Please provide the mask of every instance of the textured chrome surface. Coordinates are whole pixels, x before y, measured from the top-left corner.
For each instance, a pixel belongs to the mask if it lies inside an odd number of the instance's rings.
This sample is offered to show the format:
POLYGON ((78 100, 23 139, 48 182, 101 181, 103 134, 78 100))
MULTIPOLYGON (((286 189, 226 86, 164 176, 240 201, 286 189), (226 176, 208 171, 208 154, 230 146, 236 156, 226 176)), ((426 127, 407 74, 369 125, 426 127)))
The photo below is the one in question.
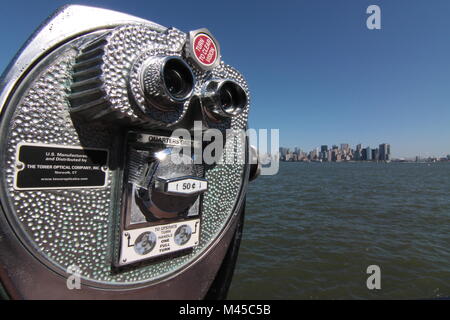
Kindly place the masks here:
MULTIPOLYGON (((191 92, 183 102, 168 104, 171 99, 162 97, 160 79, 155 80, 155 76, 160 73, 162 58, 171 56, 182 58, 183 50, 186 40, 186 34, 174 28, 170 28, 163 32, 158 32, 144 25, 132 25, 117 28, 87 45, 77 59, 74 69, 72 92, 69 97, 72 113, 77 116, 81 116, 85 120, 121 121, 127 123, 144 125, 148 127, 169 127, 181 121, 185 115, 194 99, 205 94, 205 83, 210 81, 212 77, 219 79, 228 79, 241 85, 248 95, 248 89, 244 79, 236 70, 222 63, 210 71, 205 71, 190 62, 196 81, 191 99, 191 92), (148 95, 165 100, 167 108, 162 108, 161 103, 149 101, 148 95), (149 71, 152 76, 150 80, 144 73, 149 71)), ((231 124, 230 119, 222 119, 218 121, 205 119, 205 126, 221 129, 229 128, 231 124)), ((242 109, 248 108, 248 103, 242 109)))
MULTIPOLYGON (((203 197, 203 217, 200 243, 191 254, 120 272, 113 272, 111 264, 116 236, 115 232, 118 218, 114 185, 119 179, 119 168, 111 166, 108 186, 102 189, 74 190, 17 191, 13 187, 15 156, 18 144, 22 142, 105 148, 115 151, 111 155, 121 156, 120 151, 114 149, 117 132, 114 126, 104 128, 76 121, 71 116, 67 96, 70 92, 72 73, 80 48, 92 43, 92 37, 83 37, 61 46, 26 74, 26 78, 8 99, 7 112, 3 117, 1 129, 2 143, 6 146, 2 158, 2 189, 9 200, 4 204, 10 211, 8 218, 12 224, 20 226, 17 233, 34 254, 51 268, 64 276, 68 266, 75 265, 80 267, 83 279, 110 285, 149 282, 176 273, 203 255, 224 229, 232 214, 240 195, 245 165, 241 153, 235 150, 244 150, 244 141, 236 137, 227 138, 224 156, 232 156, 241 160, 238 164, 224 164, 206 169, 205 177, 208 181, 208 190, 203 197)), ((131 67, 131 77, 137 81, 139 66, 148 56, 156 53, 176 55, 181 55, 185 34, 173 29, 157 31, 151 25, 145 26, 140 24, 120 27, 105 35, 110 41, 101 49, 110 54, 104 56, 111 60, 115 56, 123 58, 127 67, 119 66, 113 62, 103 65, 103 83, 114 111, 139 122, 139 112, 143 112, 140 107, 132 106, 127 97, 127 88, 121 76, 131 67), (124 48, 119 38, 146 40, 151 49, 141 47, 142 41, 124 48)), ((247 84, 239 72, 222 62, 209 74, 191 65, 197 81, 194 94, 200 94, 203 83, 212 77, 220 77, 235 80, 247 91, 247 84)), ((247 125, 248 105, 239 116, 220 123, 210 123, 204 119, 206 125, 223 129, 244 129, 247 125)), ((187 108, 187 104, 172 115, 155 111, 151 113, 152 119, 157 119, 156 124, 165 125, 181 119, 187 108)), ((137 82, 131 81, 131 90, 138 104, 144 99, 137 82)), ((117 159, 112 159, 112 163, 117 163, 117 159)))
POLYGON ((79 60, 75 66, 73 92, 70 97, 74 114, 80 114, 87 120, 108 120, 122 119, 126 122, 137 124, 149 123, 153 125, 167 126, 180 120, 186 111, 188 103, 182 104, 173 111, 162 111, 147 102, 141 86, 141 68, 149 57, 175 55, 179 55, 185 40, 185 34, 175 29, 169 29, 165 32, 159 32, 145 25, 131 25, 118 27, 105 36, 98 39, 84 48, 79 60), (129 98, 129 86, 133 100, 129 98))
POLYGON ((0 112, 1 112, 9 95, 22 74, 45 53, 50 49, 74 37, 101 29, 107 29, 122 25, 133 23, 144 23, 155 30, 163 32, 166 28, 155 23, 136 17, 126 14, 109 10, 76 5, 71 5, 63 7, 45 21, 38 30, 34 33, 12 61, 6 71, 2 76, 0 88, 1 92, 0 99, 0 112))

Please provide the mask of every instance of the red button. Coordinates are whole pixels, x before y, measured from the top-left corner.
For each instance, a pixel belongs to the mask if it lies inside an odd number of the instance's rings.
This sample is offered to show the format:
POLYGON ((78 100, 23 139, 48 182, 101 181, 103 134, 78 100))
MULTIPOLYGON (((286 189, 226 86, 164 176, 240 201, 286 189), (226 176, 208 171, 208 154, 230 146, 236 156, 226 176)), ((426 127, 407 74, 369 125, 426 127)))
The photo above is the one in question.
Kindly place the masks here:
POLYGON ((199 62, 207 66, 214 64, 217 58, 217 49, 215 44, 211 37, 203 33, 199 33, 201 34, 196 35, 193 42, 193 51, 195 55, 199 62))

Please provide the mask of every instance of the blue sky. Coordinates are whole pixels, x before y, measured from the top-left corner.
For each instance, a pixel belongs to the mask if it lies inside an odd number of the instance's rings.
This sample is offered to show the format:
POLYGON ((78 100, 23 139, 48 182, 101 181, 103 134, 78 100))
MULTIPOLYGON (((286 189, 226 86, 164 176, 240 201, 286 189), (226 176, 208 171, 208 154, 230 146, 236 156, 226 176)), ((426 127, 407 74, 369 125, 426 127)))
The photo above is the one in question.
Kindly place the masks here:
MULTIPOLYGON (((450 154, 450 1, 402 0, 360 0, 338 1, 333 0, 277 1, 150 1, 77 1, 76 4, 87 4, 125 12, 186 31, 206 26, 220 42, 224 61, 238 68, 246 77, 252 93, 252 105, 250 125, 255 128, 280 128, 281 145, 310 150, 322 144, 359 143, 372 146, 385 142, 390 143, 394 157, 439 155, 450 154), (366 26, 366 7, 374 3, 381 7, 382 30, 368 30, 366 26)), ((53 10, 68 1, 9 1, 0 14, 0 70, 4 69, 17 50, 32 32, 53 10)))

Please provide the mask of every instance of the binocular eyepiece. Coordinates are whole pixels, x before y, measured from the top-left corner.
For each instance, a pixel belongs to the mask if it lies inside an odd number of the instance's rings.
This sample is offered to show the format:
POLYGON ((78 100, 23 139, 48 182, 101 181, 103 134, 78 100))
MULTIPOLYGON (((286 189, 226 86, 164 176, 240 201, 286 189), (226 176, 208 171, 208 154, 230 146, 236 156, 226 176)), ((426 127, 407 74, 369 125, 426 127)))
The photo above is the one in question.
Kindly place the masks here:
POLYGON ((212 80, 206 83, 201 98, 202 107, 207 115, 214 121, 219 121, 224 118, 234 117, 241 114, 247 104, 247 96, 243 88, 237 83, 231 80, 212 80))
POLYGON ((203 41, 193 42, 186 41, 185 36, 172 29, 167 32, 167 37, 176 37, 178 42, 186 44, 178 46, 176 53, 171 48, 155 50, 155 40, 143 38, 141 43, 136 38, 126 41, 122 40, 136 30, 132 27, 118 28, 89 42, 81 51, 73 68, 74 72, 69 99, 73 115, 88 121, 117 121, 139 126, 169 128, 178 123, 190 112, 196 112, 190 107, 193 99, 200 101, 204 123, 207 127, 211 124, 220 123, 237 116, 246 108, 248 101, 243 79, 235 72, 231 72, 230 67, 218 63, 220 58, 216 40, 202 29, 200 37, 194 36, 203 41), (212 70, 204 65, 204 52, 210 52, 211 57, 211 49, 218 65, 212 70), (196 52, 199 48, 203 49, 200 53, 196 52), (196 46, 190 48, 191 43, 196 46))
MULTIPOLYGON (((185 102, 190 99, 194 91, 195 85, 195 77, 190 67, 182 58, 175 56, 170 56, 166 57, 153 57, 146 61, 141 72, 141 85, 146 98, 149 102, 162 111, 172 111, 174 105, 185 102)), ((225 118, 230 118, 241 114, 247 104, 247 96, 242 86, 233 80, 225 79, 208 80, 203 86, 199 95, 201 106, 204 111, 205 115, 213 121, 218 122, 225 118)))
POLYGON ((192 96, 195 84, 194 76, 190 67, 184 60, 179 57, 173 56, 165 57, 152 57, 145 62, 141 72, 141 85, 146 99, 152 104, 163 111, 168 111, 173 110, 173 105, 184 102, 192 96))

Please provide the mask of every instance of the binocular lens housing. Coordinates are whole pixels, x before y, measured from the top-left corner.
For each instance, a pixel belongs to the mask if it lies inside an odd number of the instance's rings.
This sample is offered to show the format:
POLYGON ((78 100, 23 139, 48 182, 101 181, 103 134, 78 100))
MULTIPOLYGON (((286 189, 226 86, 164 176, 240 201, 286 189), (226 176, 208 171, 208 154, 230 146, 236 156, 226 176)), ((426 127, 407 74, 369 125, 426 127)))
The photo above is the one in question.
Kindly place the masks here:
POLYGON ((166 89, 171 96, 175 100, 183 100, 190 96, 194 86, 194 78, 192 73, 189 67, 185 62, 178 58, 167 59, 163 67, 163 77, 166 89))
POLYGON ((188 64, 179 57, 175 56, 169 56, 167 57, 153 57, 147 60, 143 67, 141 75, 141 85, 146 98, 153 105, 163 111, 169 111, 174 104, 181 103, 190 98, 192 94, 194 86, 194 76, 188 64))
POLYGON ((246 95, 244 91, 241 86, 236 83, 232 81, 225 81, 222 85, 219 90, 220 101, 221 107, 224 112, 232 116, 240 114, 247 103, 246 95))
POLYGON ((220 121, 220 119, 233 117, 239 115, 244 109, 248 101, 247 96, 243 88, 239 84, 232 80, 211 80, 205 85, 206 89, 201 100, 202 101, 202 105, 207 115, 214 120, 220 121))

